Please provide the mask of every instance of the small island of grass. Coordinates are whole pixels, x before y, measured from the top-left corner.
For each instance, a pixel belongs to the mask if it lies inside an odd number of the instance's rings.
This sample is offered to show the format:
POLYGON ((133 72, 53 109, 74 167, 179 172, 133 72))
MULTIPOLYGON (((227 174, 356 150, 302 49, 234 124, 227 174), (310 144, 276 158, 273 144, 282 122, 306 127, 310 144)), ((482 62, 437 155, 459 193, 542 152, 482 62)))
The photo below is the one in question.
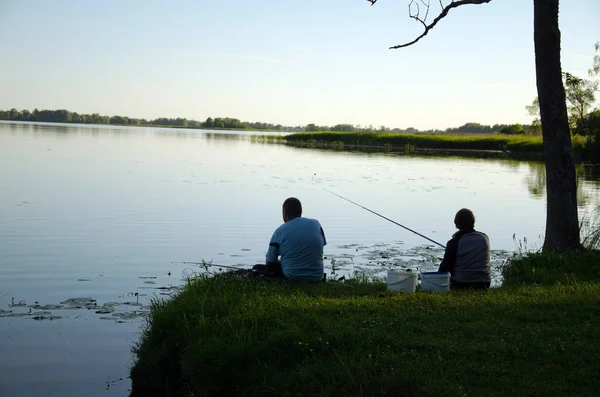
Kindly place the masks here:
MULTIPOLYGON (((507 158, 523 160, 544 160, 543 138, 539 135, 515 135, 498 133, 480 134, 449 134, 445 133, 433 134, 417 134, 382 132, 338 132, 324 131, 295 133, 283 136, 255 136, 255 139, 286 144, 299 147, 372 152, 390 152, 406 154, 435 155, 455 155, 469 157, 492 158, 507 158)), ((574 156, 577 162, 597 163, 599 160, 595 140, 591 138, 573 134, 572 141, 574 156)))

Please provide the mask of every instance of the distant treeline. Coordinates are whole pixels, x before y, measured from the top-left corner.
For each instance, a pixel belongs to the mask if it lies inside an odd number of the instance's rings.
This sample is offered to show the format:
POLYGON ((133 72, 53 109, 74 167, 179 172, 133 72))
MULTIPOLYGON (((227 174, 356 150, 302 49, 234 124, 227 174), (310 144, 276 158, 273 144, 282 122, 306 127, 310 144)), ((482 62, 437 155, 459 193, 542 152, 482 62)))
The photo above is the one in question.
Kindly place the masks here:
POLYGON ((395 128, 389 128, 382 126, 376 129, 372 125, 368 126, 357 126, 350 124, 338 124, 332 127, 326 126, 321 126, 314 124, 308 124, 304 129, 305 132, 318 132, 322 131, 341 132, 381 132, 404 133, 426 133, 441 134, 445 133, 450 134, 454 133, 461 134, 469 133, 476 134, 485 134, 499 132, 522 134, 530 133, 535 134, 539 132, 539 128, 530 125, 510 124, 502 124, 486 125, 470 122, 456 128, 448 128, 444 130, 435 129, 431 130, 421 130, 410 127, 405 129, 395 128))
POLYGON ((113 125, 140 126, 155 126, 189 128, 230 129, 244 129, 289 131, 302 131, 302 127, 290 127, 279 124, 275 124, 259 122, 244 122, 234 118, 208 118, 204 121, 182 118, 159 118, 151 120, 134 118, 130 118, 125 116, 111 116, 101 115, 97 113, 87 114, 82 114, 62 109, 58 110, 40 110, 36 109, 32 111, 26 110, 19 111, 15 109, 9 110, 0 110, 0 120, 39 122, 69 123, 88 124, 113 125))
POLYGON ((383 126, 376 128, 371 125, 367 126, 347 124, 338 124, 333 126, 319 125, 312 123, 305 126, 286 126, 279 124, 241 121, 236 118, 208 118, 204 121, 182 118, 159 118, 151 120, 135 118, 131 118, 124 116, 107 116, 96 113, 86 114, 68 111, 63 109, 55 110, 20 110, 14 109, 8 110, 0 110, 0 120, 89 124, 139 126, 153 126, 187 128, 226 129, 245 130, 243 129, 301 132, 327 131, 338 132, 381 132, 404 133, 432 133, 483 134, 497 132, 503 132, 511 134, 535 134, 541 132, 531 125, 509 125, 505 124, 485 125, 471 122, 456 128, 448 128, 444 130, 419 130, 415 128, 390 128, 383 126))

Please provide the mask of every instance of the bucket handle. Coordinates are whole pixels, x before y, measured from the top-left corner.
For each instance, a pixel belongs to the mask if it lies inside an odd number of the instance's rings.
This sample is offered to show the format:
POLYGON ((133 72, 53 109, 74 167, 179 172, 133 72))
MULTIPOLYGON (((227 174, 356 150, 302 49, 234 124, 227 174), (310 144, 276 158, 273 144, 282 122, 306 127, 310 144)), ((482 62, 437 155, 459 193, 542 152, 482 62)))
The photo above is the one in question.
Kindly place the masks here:
POLYGON ((449 283, 447 283, 441 284, 434 281, 430 279, 427 280, 427 281, 437 286, 442 287, 448 287, 449 285, 449 283))
POLYGON ((386 280, 386 284, 389 285, 393 285, 403 283, 409 280, 410 280, 410 278, 406 278, 404 279, 399 281, 391 282, 387 282, 386 280))

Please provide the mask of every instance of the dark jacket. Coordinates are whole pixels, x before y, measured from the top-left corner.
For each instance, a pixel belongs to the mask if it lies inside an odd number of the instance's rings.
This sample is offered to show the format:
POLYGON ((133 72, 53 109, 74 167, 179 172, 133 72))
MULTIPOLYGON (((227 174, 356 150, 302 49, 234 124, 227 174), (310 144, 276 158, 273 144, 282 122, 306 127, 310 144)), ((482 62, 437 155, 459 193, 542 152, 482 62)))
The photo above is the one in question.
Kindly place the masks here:
POLYGON ((452 280, 463 283, 491 282, 490 261, 490 245, 488 236, 484 233, 471 229, 469 230, 461 230, 455 233, 447 243, 444 257, 439 267, 438 271, 445 272, 450 272, 452 280))

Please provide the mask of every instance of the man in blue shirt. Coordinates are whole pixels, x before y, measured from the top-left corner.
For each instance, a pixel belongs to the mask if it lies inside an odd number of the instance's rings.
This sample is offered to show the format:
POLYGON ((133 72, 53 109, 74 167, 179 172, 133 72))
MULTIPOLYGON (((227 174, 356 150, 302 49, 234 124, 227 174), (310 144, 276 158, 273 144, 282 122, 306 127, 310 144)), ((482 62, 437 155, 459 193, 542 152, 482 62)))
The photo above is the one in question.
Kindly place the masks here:
POLYGON ((271 238, 266 258, 266 265, 255 265, 254 269, 268 274, 296 280, 315 281, 320 281, 324 278, 323 247, 327 244, 324 232, 318 220, 302 217, 302 206, 298 198, 290 197, 283 202, 282 211, 284 223, 275 230, 271 238))

